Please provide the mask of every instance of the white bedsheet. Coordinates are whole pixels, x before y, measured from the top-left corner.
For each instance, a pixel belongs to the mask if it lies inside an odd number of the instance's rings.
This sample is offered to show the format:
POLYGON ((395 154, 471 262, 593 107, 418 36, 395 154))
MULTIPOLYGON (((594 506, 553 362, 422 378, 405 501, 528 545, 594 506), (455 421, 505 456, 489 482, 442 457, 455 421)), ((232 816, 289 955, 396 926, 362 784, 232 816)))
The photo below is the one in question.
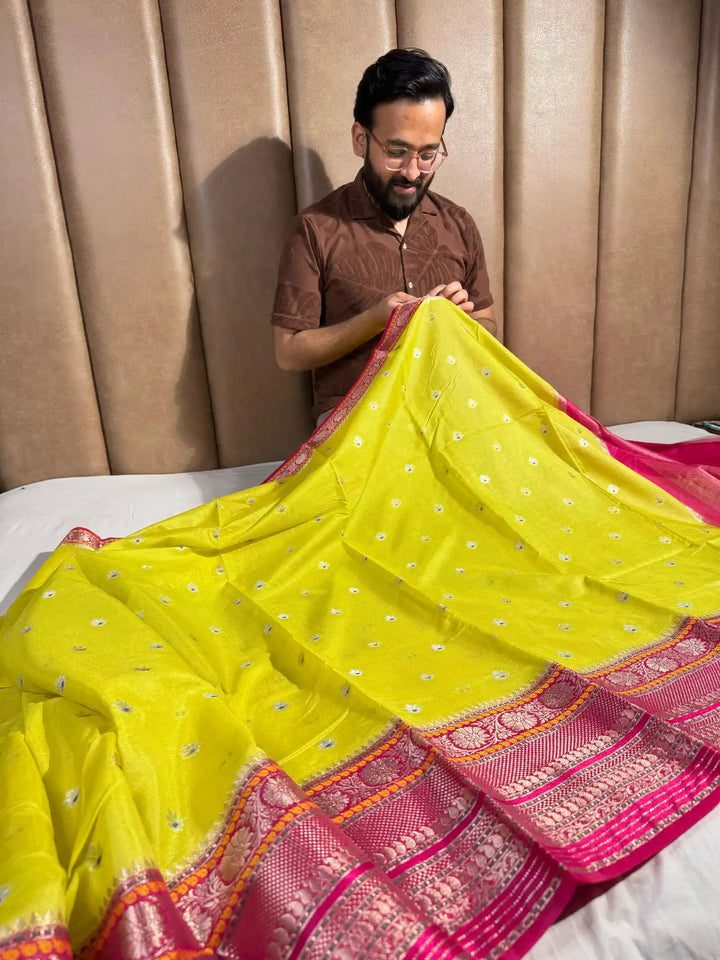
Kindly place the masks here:
MULTIPOLYGON (((628 877, 554 925, 527 955, 530 960, 719 960, 720 956, 720 868, 720 810, 718 808, 628 877)), ((244 467, 185 474, 57 479, 27 485, 0 495, 0 614, 4 611, 69 529, 84 525, 102 537, 123 536, 159 520, 223 495, 261 483, 279 464, 267 463, 244 467)), ((649 423, 620 425, 611 429, 628 439, 672 443, 709 434, 683 424, 649 423)))

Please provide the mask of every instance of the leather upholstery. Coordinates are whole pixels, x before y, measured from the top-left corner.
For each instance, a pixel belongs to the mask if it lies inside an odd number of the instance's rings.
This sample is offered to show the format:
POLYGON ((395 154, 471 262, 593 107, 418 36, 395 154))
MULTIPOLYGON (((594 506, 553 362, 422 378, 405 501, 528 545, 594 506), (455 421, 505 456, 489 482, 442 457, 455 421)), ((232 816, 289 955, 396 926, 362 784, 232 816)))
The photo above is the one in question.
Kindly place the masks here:
POLYGON ((92 0, 4 0, 0 5, 0 233, 0 489, 53 476, 114 472, 166 472, 287 457, 311 428, 308 378, 281 373, 274 365, 269 319, 280 248, 293 212, 355 175, 349 131, 356 85, 366 64, 395 44, 423 46, 448 64, 458 107, 446 130, 450 156, 434 187, 469 208, 483 234, 498 316, 508 345, 573 400, 607 421, 720 416, 720 270, 720 0, 488 0, 478 5, 459 0, 360 0, 348 5, 329 0, 213 0, 212 5, 148 0, 99 5, 92 0))

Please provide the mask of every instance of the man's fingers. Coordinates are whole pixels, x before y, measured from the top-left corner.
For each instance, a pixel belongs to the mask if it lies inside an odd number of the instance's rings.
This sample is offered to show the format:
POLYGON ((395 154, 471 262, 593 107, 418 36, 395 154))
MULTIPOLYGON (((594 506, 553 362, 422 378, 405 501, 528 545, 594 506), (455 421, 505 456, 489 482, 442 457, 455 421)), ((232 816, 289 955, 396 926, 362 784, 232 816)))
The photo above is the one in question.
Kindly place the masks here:
POLYGON ((425 295, 429 297, 442 296, 444 295, 443 291, 445 290, 445 284, 440 284, 429 291, 429 292, 425 295))
MULTIPOLYGON (((443 295, 447 298, 452 299, 455 303, 454 296, 463 290, 462 283, 458 280, 451 282, 445 286, 443 295)), ((464 292, 466 297, 468 293, 464 292)))
POLYGON ((459 308, 470 315, 474 310, 474 303, 467 301, 460 304, 458 304, 459 308))
POLYGON ((457 305, 460 305, 468 301, 468 292, 462 288, 451 296, 446 295, 447 298, 457 305))

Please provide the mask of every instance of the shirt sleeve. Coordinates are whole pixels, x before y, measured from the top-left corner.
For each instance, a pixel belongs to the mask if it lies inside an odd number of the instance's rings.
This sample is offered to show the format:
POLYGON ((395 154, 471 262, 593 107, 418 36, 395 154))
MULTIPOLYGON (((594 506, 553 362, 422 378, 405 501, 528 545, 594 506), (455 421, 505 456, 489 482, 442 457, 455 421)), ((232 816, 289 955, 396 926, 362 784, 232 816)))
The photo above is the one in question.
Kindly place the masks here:
POLYGON ((462 226, 468 258, 466 275, 464 279, 464 286, 468 293, 469 299, 474 305, 475 310, 485 309, 493 304, 493 298, 491 293, 482 240, 475 222, 467 212, 463 211, 465 215, 462 226))
POLYGON ((284 247, 280 262, 271 323, 276 326, 298 331, 315 328, 321 325, 323 300, 322 295, 322 270, 319 248, 312 226, 302 214, 295 219, 284 247))

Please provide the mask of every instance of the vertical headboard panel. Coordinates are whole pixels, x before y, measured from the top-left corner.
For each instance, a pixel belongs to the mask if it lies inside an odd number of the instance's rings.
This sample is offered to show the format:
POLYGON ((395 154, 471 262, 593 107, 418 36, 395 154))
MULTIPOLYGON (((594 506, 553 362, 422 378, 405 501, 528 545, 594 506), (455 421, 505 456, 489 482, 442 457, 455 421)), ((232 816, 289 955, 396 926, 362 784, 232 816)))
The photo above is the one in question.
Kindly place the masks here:
POLYGON ((436 6, 421 0, 397 0, 398 45, 420 47, 450 66, 456 110, 447 127, 446 136, 449 156, 437 178, 437 190, 468 209, 475 219, 481 232, 495 304, 494 309, 500 332, 503 325, 504 259, 503 176, 503 0, 491 0, 470 6, 462 0, 445 0, 441 18, 436 6))
POLYGON ((627 411, 634 411, 633 419, 672 419, 674 415, 681 318, 688 192, 691 178, 701 0, 608 0, 601 187, 598 285, 592 401, 594 414, 609 424, 627 418, 627 411))
POLYGON ((549 7, 543 0, 505 0, 505 103, 506 345, 583 408, 589 407, 595 308, 604 26, 604 4, 559 0, 549 7))
POLYGON ((292 450, 312 426, 306 379, 283 374, 275 367, 269 321, 280 252, 295 209, 295 199, 280 15, 276 0, 245 4, 240 17, 236 0, 218 0, 210 5, 161 0, 163 33, 193 267, 221 466, 270 460, 292 450))
POLYGON ((107 472, 108 466, 68 240, 44 106, 31 25, 25 0, 11 0, 0 5, 0 237, 0 434, 0 490, 31 480, 60 475, 87 475, 107 472))
POLYGON ((682 327, 675 417, 685 420, 701 419, 713 411, 720 416, 720 54, 720 0, 703 0, 697 106, 694 139, 693 166, 689 205, 683 300, 682 327))
POLYGON ((209 468, 218 464, 187 242, 157 0, 127 0, 123 3, 101 4, 61 0, 49 4, 33 0, 30 4, 51 132, 110 465, 115 473, 209 468))

